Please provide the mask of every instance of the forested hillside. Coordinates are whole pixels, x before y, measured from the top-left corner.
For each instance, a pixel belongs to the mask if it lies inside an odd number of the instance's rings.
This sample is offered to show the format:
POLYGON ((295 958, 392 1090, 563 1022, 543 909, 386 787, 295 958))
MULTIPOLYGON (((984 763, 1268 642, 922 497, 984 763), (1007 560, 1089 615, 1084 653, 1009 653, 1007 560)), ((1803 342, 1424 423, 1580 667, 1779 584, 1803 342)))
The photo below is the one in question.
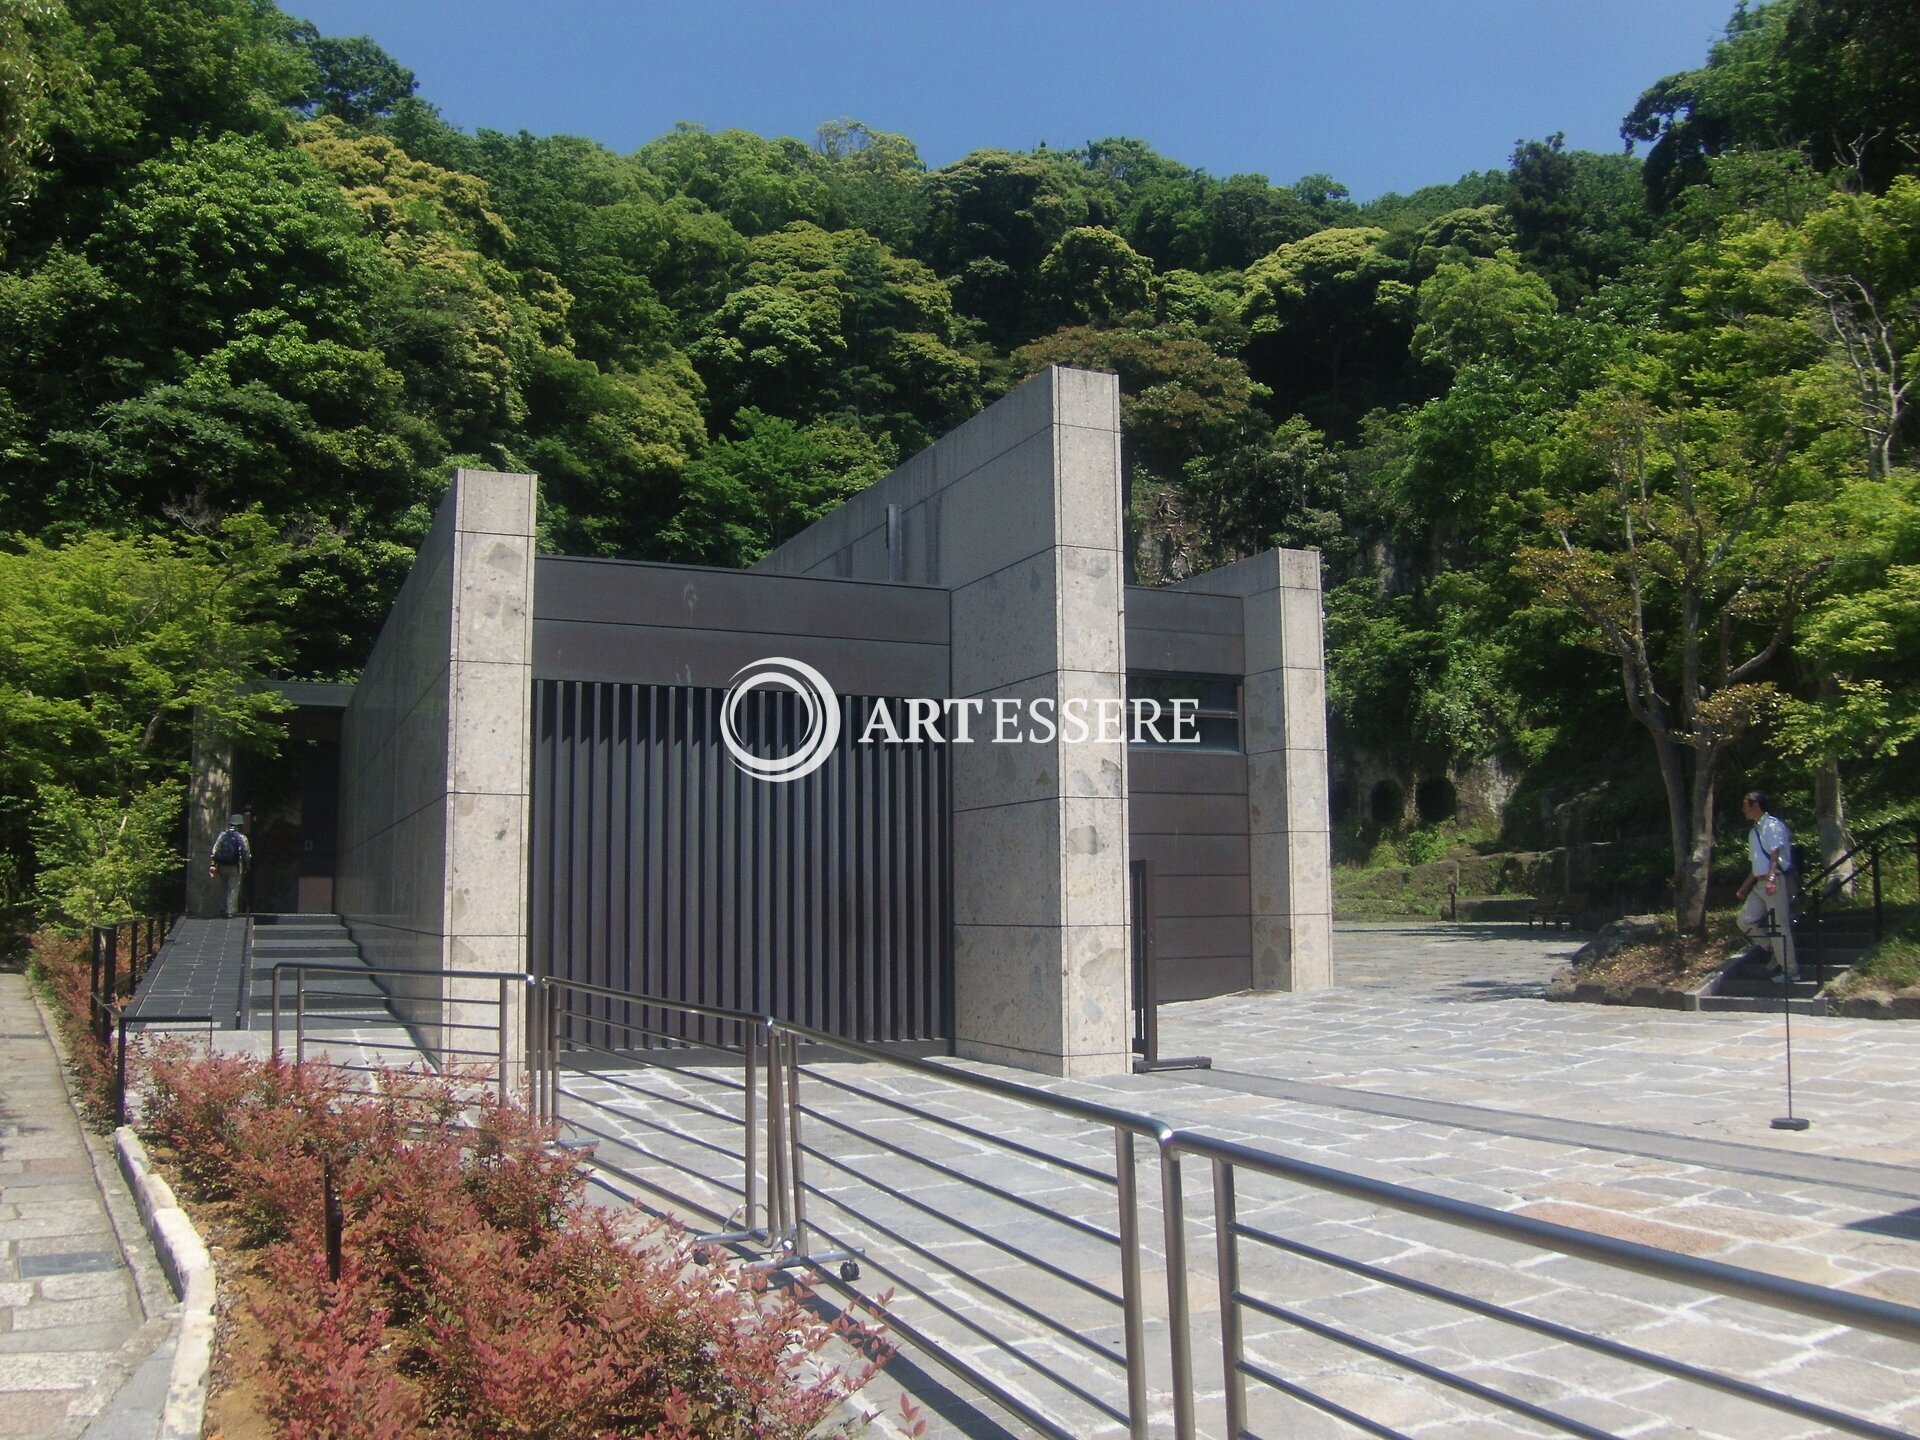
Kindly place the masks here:
MULTIPOLYGON (((454 464, 538 471, 544 544, 571 553, 744 564, 1033 371, 1058 362, 1120 374, 1138 579, 1155 584, 1277 543, 1322 551, 1335 750, 1413 775, 1497 760, 1523 780, 1505 822, 1515 844, 1544 838, 1552 804, 1582 794, 1590 826, 1673 836, 1683 918, 1704 879, 1711 782, 1764 780, 1830 820, 1920 797, 1907 745, 1920 726, 1920 536, 1909 390, 1920 328, 1920 10, 1871 0, 1787 0, 1738 11, 1700 68, 1622 97, 1624 154, 1572 153, 1554 136, 1518 140, 1506 167, 1358 204, 1333 177, 1209 176, 1130 138, 1021 153, 985 150, 929 171, 909 138, 834 120, 806 141, 684 126, 627 155, 578 137, 464 133, 444 123, 403 64, 366 40, 324 37, 263 0, 0 0, 0 524, 0 706, 3 845, 25 883, 37 793, 103 806, 95 831, 178 774, 193 706, 251 667, 336 677, 358 666, 454 464), (89 663, 22 606, 98 572, 90 623, 178 609, 174 648, 147 662, 89 663), (88 696, 149 685, 117 720, 88 696), (238 641, 223 621, 243 611, 269 623, 238 641), (189 604, 175 572, 213 577, 189 604)), ((1354 855, 1393 830, 1348 796, 1340 845, 1354 855)))

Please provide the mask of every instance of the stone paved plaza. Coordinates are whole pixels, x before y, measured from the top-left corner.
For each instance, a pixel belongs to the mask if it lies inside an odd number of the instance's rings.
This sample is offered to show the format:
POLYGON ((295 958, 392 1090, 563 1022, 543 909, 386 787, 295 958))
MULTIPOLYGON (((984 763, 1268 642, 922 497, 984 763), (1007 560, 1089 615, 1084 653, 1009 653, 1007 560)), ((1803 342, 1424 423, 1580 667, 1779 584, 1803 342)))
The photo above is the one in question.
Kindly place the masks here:
MULTIPOLYGON (((1368 926, 1338 932, 1334 989, 1308 995, 1228 996, 1163 1009, 1162 1054, 1210 1054, 1214 1069, 1045 1083, 1044 1087, 1336 1169, 1729 1264, 1920 1307, 1920 1025, 1795 1017, 1798 1107, 1814 1128, 1794 1135, 1767 1126, 1783 1108, 1780 1018, 1548 1004, 1539 995, 1578 940, 1510 927, 1368 926)), ((1677 1286, 1280 1181, 1242 1177, 1241 1222, 1334 1257, 1334 1264, 1243 1243, 1242 1288, 1302 1323, 1244 1310, 1250 1361, 1393 1432, 1428 1438, 1557 1433, 1301 1328, 1326 1326, 1414 1357, 1610 1435, 1812 1436, 1837 1433, 1819 1420, 1785 1416, 1378 1283, 1346 1267, 1364 1263, 1873 1419, 1897 1432, 1920 1431, 1920 1346, 1677 1286)), ((1125 1397, 1112 1133, 890 1066, 813 1062, 803 1069, 805 1165, 816 1249, 842 1242, 865 1251, 862 1291, 898 1288, 893 1314, 966 1355, 1079 1435, 1123 1434, 1113 1417, 1125 1397)), ((620 1187, 706 1231, 739 1221, 739 1069, 570 1074, 561 1110, 630 1180, 620 1187)), ((1183 1165, 1200 1431, 1223 1435, 1211 1186, 1202 1164, 1183 1165)), ((1158 1166, 1144 1143, 1139 1166, 1150 1386, 1164 1409, 1168 1352, 1158 1166)), ((888 1410, 901 1388, 936 1404, 932 1436, 1026 1433, 1001 1410, 941 1403, 936 1368, 911 1369, 912 1351, 869 1391, 888 1410)), ((1251 1433, 1302 1438, 1363 1433, 1254 1383, 1251 1433)), ((1034 1077, 982 1065, 942 1062, 1031 1084, 1034 1077)))
MULTIPOLYGON (((1808 1133, 1790 1136, 1766 1124, 1782 1108, 1779 1019, 1547 1004, 1539 993, 1576 941, 1505 927, 1357 927, 1340 931, 1335 989, 1306 996, 1229 996, 1163 1010, 1163 1054, 1210 1053, 1216 1069, 1052 1083, 1048 1087, 1353 1173, 1735 1265, 1920 1306, 1920 1177, 1907 1166, 1920 1139, 1920 1028, 1850 1020, 1795 1020, 1808 1133)), ((1121 1433, 1106 1411, 1123 1398, 1113 1189, 1084 1172, 1113 1172, 1107 1133, 882 1066, 813 1064, 802 1082, 813 1216, 834 1239, 868 1248, 865 1290, 905 1281, 895 1312, 973 1358, 1081 1433, 1121 1433), (886 1107, 891 1097, 974 1129, 973 1136, 886 1107), (1011 1337, 1025 1365, 997 1353, 987 1337, 1011 1337)), ((1622 1272, 1276 1181, 1242 1179, 1241 1220, 1287 1239, 1823 1403, 1865 1411, 1899 1431, 1920 1428, 1920 1348, 1622 1272)), ((1599 1357, 1309 1259, 1243 1246, 1243 1289, 1318 1323, 1400 1350, 1611 1435, 1816 1436, 1832 1429, 1599 1357)), ((650 1180, 681 1166, 737 1182, 737 1127, 702 1112, 738 1113, 718 1071, 571 1078, 565 1108, 601 1137, 603 1156, 650 1180)), ((1394 1431, 1426 1437, 1556 1433, 1268 1316, 1246 1314, 1249 1359, 1394 1431)), ((1201 1166, 1184 1166, 1201 1430, 1222 1434, 1211 1196, 1201 1166)), ((1167 1383, 1158 1174, 1141 1163, 1152 1385, 1167 1383)), ((1361 1432, 1254 1385, 1251 1430, 1262 1435, 1327 1436, 1361 1432)), ((710 1214, 688 1218, 705 1227, 739 1203, 724 1185, 674 1182, 710 1214)), ((994 1422, 955 1411, 932 1434, 1001 1434, 994 1422)))

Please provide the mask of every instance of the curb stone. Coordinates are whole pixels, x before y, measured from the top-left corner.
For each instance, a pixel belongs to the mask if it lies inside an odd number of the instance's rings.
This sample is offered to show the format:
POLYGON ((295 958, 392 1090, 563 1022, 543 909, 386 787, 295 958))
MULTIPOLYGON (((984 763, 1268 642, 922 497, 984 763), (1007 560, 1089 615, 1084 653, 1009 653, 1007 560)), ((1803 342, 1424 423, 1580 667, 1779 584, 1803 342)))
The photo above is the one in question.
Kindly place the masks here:
POLYGON ((157 1440, 198 1440, 203 1431, 212 1349, 216 1279, 211 1255, 166 1181, 154 1169, 142 1143, 130 1127, 121 1127, 114 1132, 114 1147, 120 1166, 168 1278, 182 1306, 174 1358, 157 1440))
POLYGON ((1837 1001, 1830 1001, 1830 1013, 1844 1017, 1880 1020, 1920 1019, 1920 997, 1909 993, 1884 994, 1871 992, 1847 997, 1837 1001))

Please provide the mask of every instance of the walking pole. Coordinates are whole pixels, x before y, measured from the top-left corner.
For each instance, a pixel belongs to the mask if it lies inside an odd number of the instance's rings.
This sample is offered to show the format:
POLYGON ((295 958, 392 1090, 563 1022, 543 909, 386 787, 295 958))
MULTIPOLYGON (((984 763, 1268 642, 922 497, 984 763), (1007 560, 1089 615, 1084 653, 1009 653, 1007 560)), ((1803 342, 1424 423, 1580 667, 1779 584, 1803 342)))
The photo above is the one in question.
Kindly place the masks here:
MULTIPOLYGON (((1770 1128, 1789 1131, 1804 1131, 1810 1128, 1810 1119, 1794 1115, 1793 1100, 1791 1015, 1791 983, 1785 963, 1784 955, 1777 951, 1775 957, 1779 959, 1782 991, 1782 1012, 1785 1029, 1785 1045, 1786 1115, 1774 1117, 1770 1122, 1770 1128)), ((1770 945, 1777 941, 1780 932, 1774 908, 1768 910, 1768 930, 1770 945)))

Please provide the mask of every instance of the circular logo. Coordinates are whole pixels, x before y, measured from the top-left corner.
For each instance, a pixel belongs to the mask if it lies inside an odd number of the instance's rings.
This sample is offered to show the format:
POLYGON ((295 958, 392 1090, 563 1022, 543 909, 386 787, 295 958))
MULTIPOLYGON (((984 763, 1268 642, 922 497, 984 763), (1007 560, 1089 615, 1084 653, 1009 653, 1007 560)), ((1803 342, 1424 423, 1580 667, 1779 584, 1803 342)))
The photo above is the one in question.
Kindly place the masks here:
POLYGON ((721 712, 722 739, 737 766, 758 778, 783 783, 802 778, 820 768, 837 745, 841 730, 841 714, 838 696, 824 676, 806 663, 784 657, 769 657, 742 667, 732 678, 721 712), (749 692, 762 688, 786 689, 797 695, 806 721, 800 747, 787 756, 762 757, 751 752, 739 734, 736 717, 739 704, 749 692))

